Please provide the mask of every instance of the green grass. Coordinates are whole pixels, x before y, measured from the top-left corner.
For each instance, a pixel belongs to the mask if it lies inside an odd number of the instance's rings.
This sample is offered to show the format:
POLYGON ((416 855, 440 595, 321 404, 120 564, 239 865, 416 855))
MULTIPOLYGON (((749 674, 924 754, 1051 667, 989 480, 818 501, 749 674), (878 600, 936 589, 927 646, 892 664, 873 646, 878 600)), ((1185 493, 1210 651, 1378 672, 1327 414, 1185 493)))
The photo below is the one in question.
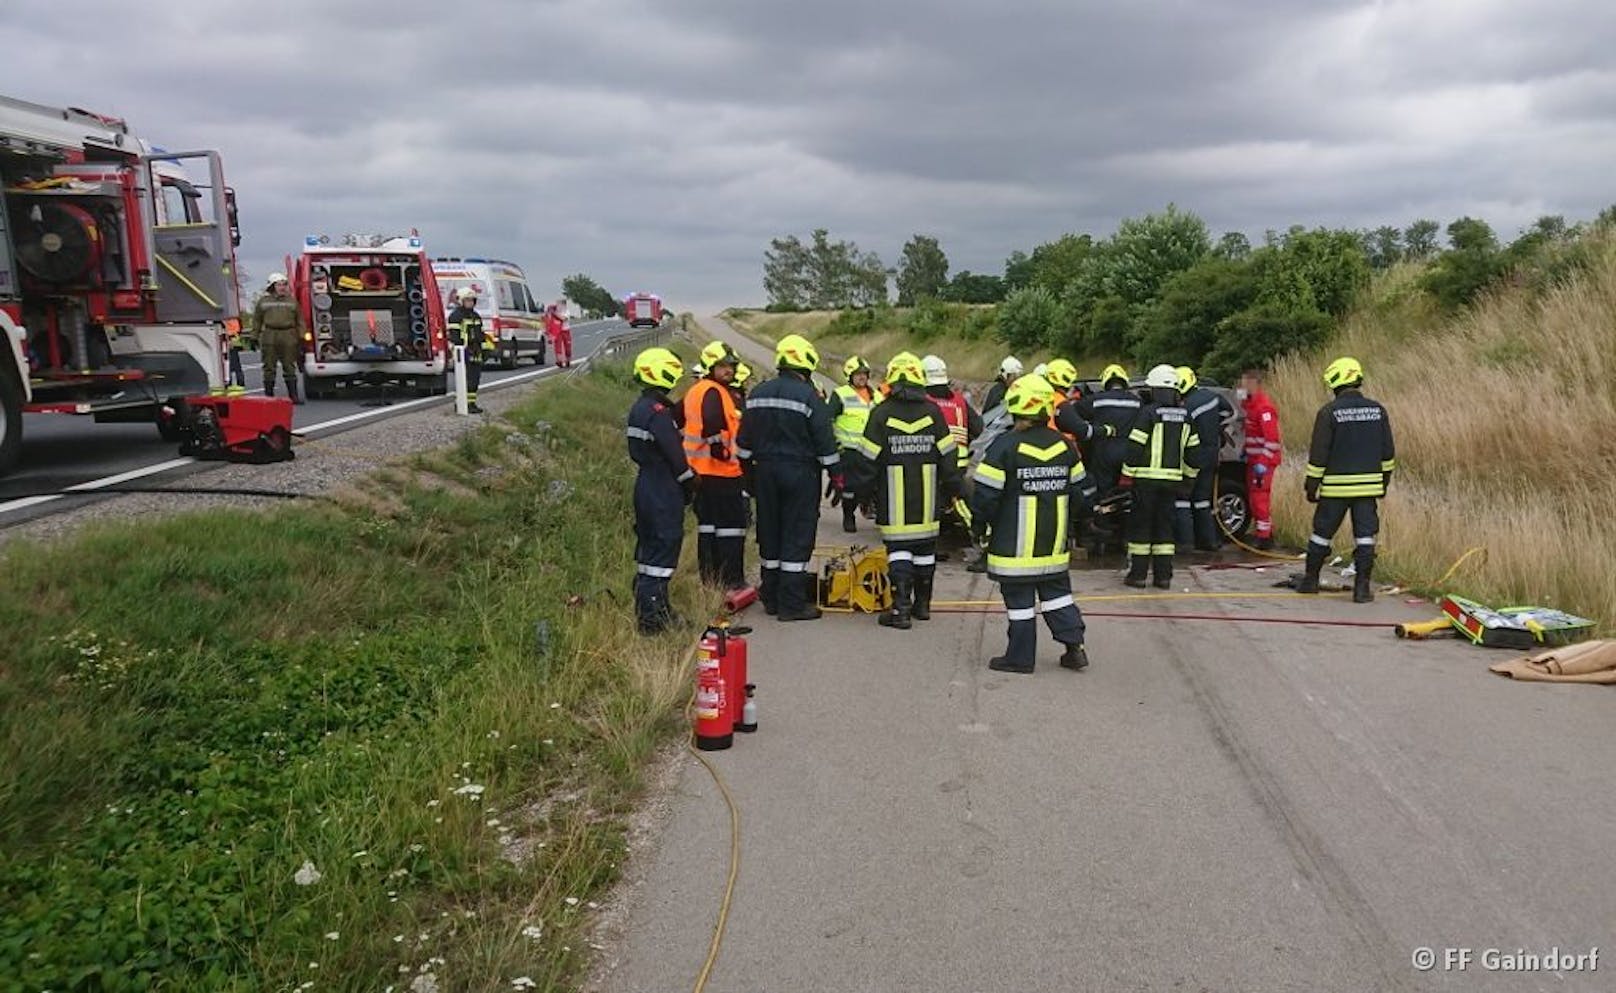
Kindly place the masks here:
MULTIPOLYGON (((56 545, 12 545, 0 560, 0 848, 0 991, 33 990, 383 990, 431 972, 441 989, 496 990, 525 974, 542 990, 568 988, 585 961, 587 902, 613 879, 623 854, 623 826, 648 757, 678 731, 687 638, 640 639, 631 632, 631 466, 622 451, 621 421, 634 392, 619 369, 544 388, 504 424, 476 431, 455 448, 387 469, 332 502, 263 512, 223 511, 109 525, 56 545), (295 880, 305 862, 321 875, 311 886, 295 880)), ((683 570, 677 595, 694 614, 713 605, 683 570)))

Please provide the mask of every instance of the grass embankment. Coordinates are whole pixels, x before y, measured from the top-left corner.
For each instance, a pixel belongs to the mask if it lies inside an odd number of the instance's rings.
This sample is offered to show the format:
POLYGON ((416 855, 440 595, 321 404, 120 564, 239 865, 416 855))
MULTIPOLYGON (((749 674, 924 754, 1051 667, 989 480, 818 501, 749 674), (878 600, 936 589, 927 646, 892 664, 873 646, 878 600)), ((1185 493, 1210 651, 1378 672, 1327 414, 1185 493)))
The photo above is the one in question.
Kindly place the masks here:
MULTIPOLYGON (((104 527, 58 545, 12 545, 0 560, 0 717, 0 990, 509 990, 524 975, 540 990, 565 988, 583 964, 588 901, 612 879, 623 854, 623 821, 648 756, 679 727, 684 637, 644 641, 631 632, 631 465, 622 453, 621 415, 634 394, 623 372, 608 369, 543 389, 504 423, 475 432, 456 448, 390 468, 331 503, 266 512, 222 511, 104 527)), ((686 605, 711 606, 684 570, 677 593, 686 605)))
MULTIPOLYGON (((951 375, 958 381, 970 384, 986 383, 995 378, 1000 361, 1013 351, 995 335, 993 308, 958 304, 936 304, 918 308, 872 308, 865 311, 778 313, 737 308, 723 314, 737 328, 772 349, 779 338, 792 333, 804 335, 818 347, 827 376, 839 382, 840 364, 848 355, 859 354, 879 370, 891 356, 902 350, 938 354, 948 363, 951 375)), ((1018 356, 1028 369, 1052 356, 1049 352, 1042 351, 1018 356)))
POLYGON ((1601 620, 1607 631, 1616 620, 1616 585, 1610 580, 1616 553, 1616 357, 1616 239, 1606 236, 1587 271, 1545 289, 1517 287, 1501 291, 1458 316, 1443 317, 1413 285, 1416 272, 1395 273, 1379 282, 1373 298, 1351 316, 1329 348, 1279 361, 1271 384, 1288 442, 1287 472, 1279 487, 1275 518, 1290 540, 1306 540, 1312 508, 1300 498, 1300 476, 1314 414, 1329 395, 1318 378, 1325 363, 1338 354, 1354 355, 1366 365, 1366 393, 1388 405, 1395 431, 1399 468, 1384 509, 1383 554, 1392 573, 1430 583, 1471 546, 1486 548, 1485 562, 1473 557, 1458 574, 1453 589, 1492 604, 1550 604, 1601 620))

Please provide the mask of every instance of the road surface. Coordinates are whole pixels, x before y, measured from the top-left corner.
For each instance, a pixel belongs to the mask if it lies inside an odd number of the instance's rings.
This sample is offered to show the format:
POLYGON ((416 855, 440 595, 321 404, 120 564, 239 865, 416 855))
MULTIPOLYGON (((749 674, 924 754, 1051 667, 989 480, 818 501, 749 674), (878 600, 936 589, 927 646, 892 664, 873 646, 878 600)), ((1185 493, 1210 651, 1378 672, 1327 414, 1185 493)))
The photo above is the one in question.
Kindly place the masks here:
MULTIPOLYGON (((1399 642, 1388 625, 1435 615, 1433 606, 1384 595, 1374 605, 1274 591, 1289 564, 1254 569, 1181 568, 1176 597, 1137 597, 1111 568, 1077 568, 1073 585, 1088 598, 1090 671, 1060 670, 1046 629, 1033 676, 993 674, 984 663, 1005 644, 996 586, 952 561, 940 565, 937 599, 971 604, 899 633, 858 614, 787 626, 751 609, 750 676, 758 687, 762 729, 713 756, 741 808, 742 859, 731 919, 708 993, 772 990, 903 991, 1129 991, 1616 990, 1616 788, 1616 694, 1608 687, 1512 683, 1485 670, 1504 655, 1453 641, 1399 642), (1492 971, 1555 951, 1583 956, 1580 969, 1492 971), (1379 621, 1371 628, 1294 622, 1379 621)), ((670 795, 666 827, 635 857, 592 989, 606 993, 691 989, 708 947, 729 861, 727 809, 704 770, 687 760, 670 795)), ((849 543, 828 512, 819 531, 822 549, 849 543)), ((878 540, 866 522, 854 540, 878 540)))
MULTIPOLYGON (((38 495, 114 480, 131 479, 151 486, 162 474, 197 471, 197 464, 177 457, 177 444, 159 439, 155 426, 148 424, 96 424, 89 418, 58 415, 25 415, 24 444, 20 467, 0 481, 0 528, 83 504, 89 497, 34 499, 38 495)), ((362 423, 368 423, 427 406, 453 403, 452 396, 403 400, 379 407, 371 393, 344 399, 310 401, 294 410, 294 429, 313 437, 325 437, 362 423)), ((610 340, 631 332, 621 320, 581 322, 573 326, 575 362, 585 359, 610 340)), ((485 391, 558 373, 554 365, 538 369, 521 364, 515 371, 486 370, 481 385, 485 391)), ((250 392, 262 387, 262 370, 256 353, 242 355, 250 392)))

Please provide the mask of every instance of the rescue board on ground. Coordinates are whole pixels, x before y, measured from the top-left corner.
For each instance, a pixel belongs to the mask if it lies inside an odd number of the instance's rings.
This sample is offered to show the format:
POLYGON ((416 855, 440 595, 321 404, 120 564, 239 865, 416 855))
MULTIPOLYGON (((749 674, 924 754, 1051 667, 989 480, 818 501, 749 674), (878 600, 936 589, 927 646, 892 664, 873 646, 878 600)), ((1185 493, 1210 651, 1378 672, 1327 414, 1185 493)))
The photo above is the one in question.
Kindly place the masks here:
POLYGON ((1493 609, 1466 598, 1449 595, 1442 599, 1440 605, 1444 615, 1455 628, 1474 643, 1486 647, 1525 649, 1540 645, 1557 646, 1569 644, 1589 637, 1595 625, 1594 621, 1547 607, 1519 606, 1493 609))

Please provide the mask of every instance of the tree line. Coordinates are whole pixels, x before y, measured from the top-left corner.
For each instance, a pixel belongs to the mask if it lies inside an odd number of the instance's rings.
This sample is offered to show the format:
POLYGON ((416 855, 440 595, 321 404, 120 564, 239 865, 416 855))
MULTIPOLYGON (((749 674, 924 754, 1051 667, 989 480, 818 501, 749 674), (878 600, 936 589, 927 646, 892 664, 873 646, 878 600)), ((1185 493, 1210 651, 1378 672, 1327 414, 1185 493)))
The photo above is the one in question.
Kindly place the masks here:
POLYGON ((876 255, 817 229, 806 246, 794 236, 773 240, 763 263, 770 310, 880 308, 889 305, 887 278, 894 280, 897 305, 936 309, 938 303, 995 304, 993 331, 1015 350, 1048 349, 1076 357, 1104 356, 1191 364, 1228 379, 1244 368, 1267 365, 1275 356, 1322 343, 1375 273, 1407 262, 1421 265, 1416 284, 1444 309, 1460 308, 1503 280, 1529 277, 1555 281, 1588 260, 1578 246, 1589 229, 1616 227, 1616 207, 1606 208, 1592 224, 1569 224, 1563 216, 1545 216, 1506 244, 1485 221, 1465 216, 1444 226, 1430 219, 1366 230, 1292 227, 1282 232, 1268 230, 1256 246, 1240 231, 1215 238, 1196 214, 1169 204, 1164 210, 1124 221, 1107 237, 1070 233, 1008 257, 1001 275, 950 271, 938 238, 917 233, 903 247, 898 267, 887 270, 876 255))

